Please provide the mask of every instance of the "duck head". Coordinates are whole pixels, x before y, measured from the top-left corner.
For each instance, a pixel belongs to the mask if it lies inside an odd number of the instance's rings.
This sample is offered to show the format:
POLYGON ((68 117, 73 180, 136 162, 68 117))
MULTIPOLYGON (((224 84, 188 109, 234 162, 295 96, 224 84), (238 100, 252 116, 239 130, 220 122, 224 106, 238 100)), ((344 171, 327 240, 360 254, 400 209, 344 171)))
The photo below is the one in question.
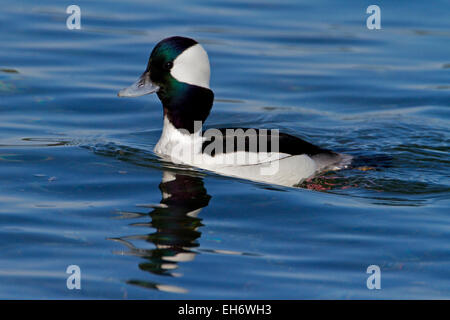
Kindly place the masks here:
POLYGON ((204 122, 208 116, 213 104, 214 94, 209 87, 210 77, 210 66, 208 56, 202 46, 193 39, 177 36, 164 39, 157 44, 152 51, 146 69, 136 82, 129 87, 122 90, 118 93, 118 97, 135 97, 153 93, 157 94, 162 103, 165 116, 176 129, 187 129, 190 133, 194 133, 194 121, 204 122))

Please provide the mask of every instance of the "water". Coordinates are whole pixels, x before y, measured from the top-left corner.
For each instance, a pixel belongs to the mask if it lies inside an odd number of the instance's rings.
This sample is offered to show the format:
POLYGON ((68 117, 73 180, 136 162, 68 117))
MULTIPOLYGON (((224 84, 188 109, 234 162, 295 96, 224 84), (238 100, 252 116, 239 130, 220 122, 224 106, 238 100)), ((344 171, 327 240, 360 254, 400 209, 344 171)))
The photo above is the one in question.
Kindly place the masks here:
POLYGON ((444 1, 379 2, 382 30, 367 30, 365 20, 368 1, 279 1, 275 3, 259 1, 159 1, 76 1, 82 12, 82 30, 66 29, 66 3, 58 1, 3 0, 0 15, 0 251, 0 298, 115 298, 119 299, 252 298, 290 299, 307 298, 450 298, 449 133, 450 46, 449 3, 444 1), (248 127, 277 128, 328 148, 354 155, 357 168, 324 175, 295 188, 279 187, 180 168, 160 161, 152 152, 161 131, 162 111, 156 96, 128 99, 117 99, 117 91, 131 83, 144 70, 150 50, 160 39, 173 35, 191 36, 201 42, 209 53, 212 67, 211 85, 217 96, 208 127, 238 125, 248 127), (78 264, 82 273, 81 291, 66 289, 66 267, 78 264), (368 290, 366 268, 373 263, 381 268, 381 290, 368 290), (161 184, 163 175, 176 175, 174 182, 161 184), (162 192, 170 192, 173 197, 163 200, 162 192))

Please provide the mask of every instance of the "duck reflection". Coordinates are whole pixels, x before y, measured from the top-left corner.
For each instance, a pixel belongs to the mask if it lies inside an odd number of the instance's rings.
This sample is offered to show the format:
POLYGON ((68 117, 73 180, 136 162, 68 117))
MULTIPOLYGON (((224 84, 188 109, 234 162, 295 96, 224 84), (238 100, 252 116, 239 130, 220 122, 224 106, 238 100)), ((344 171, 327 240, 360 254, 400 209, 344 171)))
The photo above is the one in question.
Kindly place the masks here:
MULTIPOLYGON (((201 210, 208 205, 211 198, 207 193, 202 178, 174 172, 165 171, 159 187, 163 198, 158 205, 140 205, 140 207, 151 207, 152 211, 148 213, 130 212, 120 212, 122 219, 150 216, 151 221, 147 223, 135 223, 130 225, 149 227, 156 229, 154 233, 110 239, 121 243, 128 248, 128 252, 120 252, 120 254, 137 255, 147 260, 139 265, 139 269, 159 275, 174 276, 180 275, 176 272, 179 263, 193 260, 196 254, 192 249, 199 246, 197 239, 202 235, 198 228, 203 226, 198 215, 201 210), (132 243, 139 240, 151 243, 155 246, 150 249, 138 248, 132 243)), ((130 280, 128 283, 144 287, 167 291, 185 292, 182 288, 164 285, 138 280, 130 280)))

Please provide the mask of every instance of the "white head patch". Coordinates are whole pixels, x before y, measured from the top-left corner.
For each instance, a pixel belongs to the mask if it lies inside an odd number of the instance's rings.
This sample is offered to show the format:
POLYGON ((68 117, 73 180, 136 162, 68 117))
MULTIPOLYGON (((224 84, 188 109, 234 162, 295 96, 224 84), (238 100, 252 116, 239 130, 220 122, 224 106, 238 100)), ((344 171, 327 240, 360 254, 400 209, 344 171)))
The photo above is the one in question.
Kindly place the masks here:
POLYGON ((183 52, 174 60, 172 68, 170 72, 175 79, 181 82, 202 87, 209 89, 210 75, 210 68, 208 56, 206 52, 200 44, 196 44, 183 52))

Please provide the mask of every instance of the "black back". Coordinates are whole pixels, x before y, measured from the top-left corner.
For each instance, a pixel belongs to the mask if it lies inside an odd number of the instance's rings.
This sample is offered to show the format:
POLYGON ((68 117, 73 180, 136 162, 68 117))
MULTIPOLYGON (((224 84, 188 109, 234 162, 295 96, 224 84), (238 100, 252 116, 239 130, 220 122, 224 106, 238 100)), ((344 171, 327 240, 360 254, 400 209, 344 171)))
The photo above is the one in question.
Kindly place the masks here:
MULTIPOLYGON (((222 137, 220 142, 214 142, 217 138, 212 130, 212 136, 208 136, 208 131, 204 132, 204 137, 206 138, 202 145, 202 152, 209 154, 214 157, 217 154, 241 151, 252 152, 259 152, 263 151, 270 152, 272 151, 271 137, 272 139, 271 130, 254 129, 244 128, 219 128, 222 137), (235 130, 240 129, 243 131, 236 131, 232 134, 226 134, 229 129, 235 130), (213 147, 219 143, 222 144, 222 150, 213 147), (255 146, 251 143, 252 139, 257 142, 255 146), (227 146, 234 146, 229 151, 227 146), (260 137, 263 137, 262 141, 260 141, 260 137), (243 142, 238 143, 239 139, 243 142)), ((332 151, 321 148, 294 136, 285 133, 279 132, 278 137, 279 145, 278 152, 293 155, 300 155, 305 154, 309 156, 320 154, 337 155, 332 151)))

